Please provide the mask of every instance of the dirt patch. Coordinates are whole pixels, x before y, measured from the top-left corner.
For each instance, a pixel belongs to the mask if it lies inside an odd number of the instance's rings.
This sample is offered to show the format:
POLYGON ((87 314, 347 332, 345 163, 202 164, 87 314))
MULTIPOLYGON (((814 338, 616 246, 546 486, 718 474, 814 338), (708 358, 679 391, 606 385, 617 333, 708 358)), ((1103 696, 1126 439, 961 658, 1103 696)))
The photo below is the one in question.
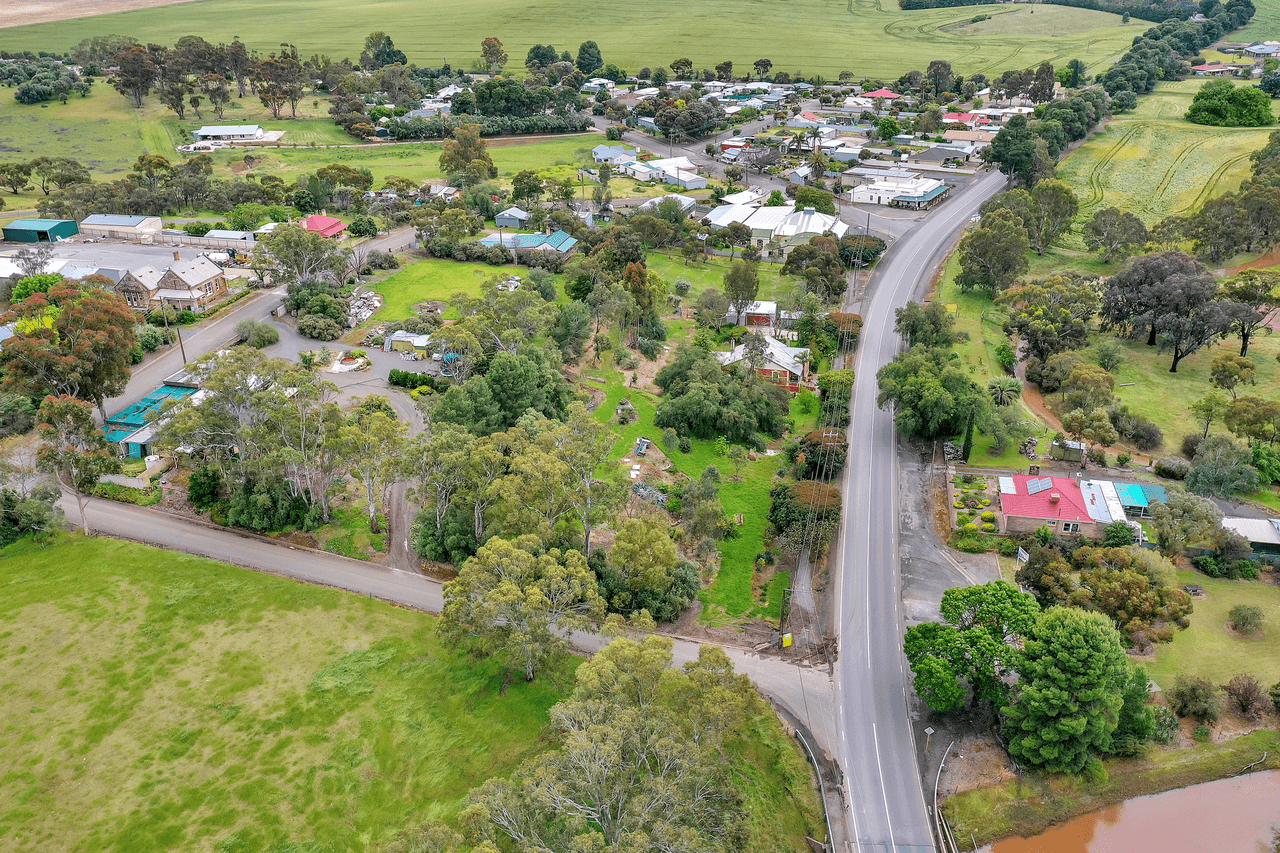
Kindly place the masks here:
POLYGON ((0 28, 5 28, 66 20, 145 8, 151 8, 195 1, 193 0, 96 0, 91 5, 79 0, 13 0, 5 5, 6 12, 0 24, 0 28))
POLYGON ((1248 641, 1262 640, 1264 635, 1261 629, 1247 634, 1238 631, 1234 629, 1229 621, 1223 623, 1224 631, 1233 638, 1248 641))
POLYGON ((1234 275, 1241 271, 1248 269, 1264 269, 1280 265, 1280 248, 1272 250, 1259 258, 1227 269, 1226 271, 1227 275, 1234 275))
POLYGON ((966 791, 998 785, 1016 776, 1009 758, 1003 749, 992 735, 970 734, 963 737, 956 743, 944 769, 939 783, 938 794, 940 799, 966 791))

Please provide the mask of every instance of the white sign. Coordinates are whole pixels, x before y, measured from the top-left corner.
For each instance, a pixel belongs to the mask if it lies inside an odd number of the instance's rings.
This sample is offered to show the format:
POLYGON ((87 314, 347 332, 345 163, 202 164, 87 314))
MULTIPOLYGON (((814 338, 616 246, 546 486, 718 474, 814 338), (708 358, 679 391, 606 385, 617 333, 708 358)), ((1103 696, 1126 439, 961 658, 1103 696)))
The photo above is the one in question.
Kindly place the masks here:
POLYGON ((1029 561, 1029 553, 1023 548, 1019 546, 1016 559, 1018 563, 1025 563, 1029 561))

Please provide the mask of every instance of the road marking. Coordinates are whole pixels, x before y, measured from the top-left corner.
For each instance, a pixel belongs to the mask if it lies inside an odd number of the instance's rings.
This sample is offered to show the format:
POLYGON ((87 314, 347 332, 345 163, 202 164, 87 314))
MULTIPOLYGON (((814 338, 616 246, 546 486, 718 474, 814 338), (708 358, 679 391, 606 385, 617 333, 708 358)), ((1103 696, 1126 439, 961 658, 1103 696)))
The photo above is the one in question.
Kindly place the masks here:
POLYGON ((880 784, 889 830, 889 835, 890 849, 895 848, 892 820, 887 799, 887 790, 884 781, 883 769, 881 761, 876 724, 873 721, 873 739, 875 747, 878 771, 880 776, 880 784))

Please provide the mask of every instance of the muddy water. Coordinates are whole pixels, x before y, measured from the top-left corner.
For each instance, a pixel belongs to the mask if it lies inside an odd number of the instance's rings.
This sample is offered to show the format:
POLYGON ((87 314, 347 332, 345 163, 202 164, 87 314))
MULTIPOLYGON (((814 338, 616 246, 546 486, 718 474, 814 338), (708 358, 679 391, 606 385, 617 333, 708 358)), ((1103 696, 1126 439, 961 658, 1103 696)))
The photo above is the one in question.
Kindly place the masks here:
POLYGON ((1104 810, 1081 816, 1036 837, 1007 839, 986 849, 993 853, 1140 853, 1147 850, 1162 853, 1271 853, 1276 850, 1280 828, 1280 771, 1268 771, 1132 799, 1104 810))

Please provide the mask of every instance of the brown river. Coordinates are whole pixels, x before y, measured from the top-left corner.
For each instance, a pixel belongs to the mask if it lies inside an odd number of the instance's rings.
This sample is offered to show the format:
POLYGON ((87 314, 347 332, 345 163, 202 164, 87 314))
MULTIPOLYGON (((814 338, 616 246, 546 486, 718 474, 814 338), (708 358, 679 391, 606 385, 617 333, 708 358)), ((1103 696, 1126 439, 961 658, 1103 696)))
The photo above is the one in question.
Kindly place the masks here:
POLYGON ((1075 819, 1035 837, 1007 839, 984 849, 993 853, 1178 853, 1280 853, 1280 771, 1267 771, 1137 798, 1075 819))

